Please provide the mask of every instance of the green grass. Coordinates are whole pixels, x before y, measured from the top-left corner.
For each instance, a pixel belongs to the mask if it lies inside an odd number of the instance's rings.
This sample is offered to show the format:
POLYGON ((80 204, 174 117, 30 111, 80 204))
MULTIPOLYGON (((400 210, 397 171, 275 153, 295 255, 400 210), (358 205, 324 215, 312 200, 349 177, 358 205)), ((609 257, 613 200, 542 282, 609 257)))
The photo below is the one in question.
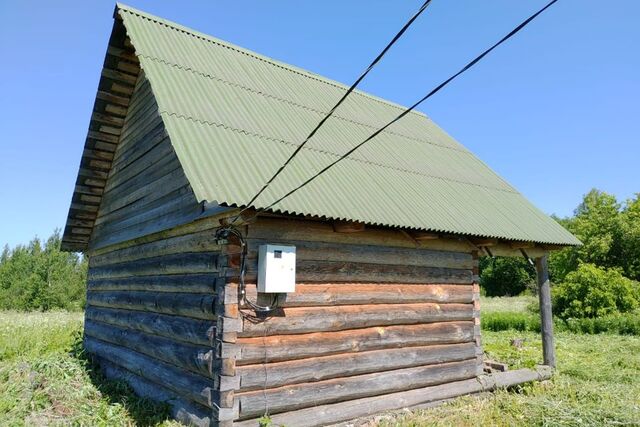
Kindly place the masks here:
POLYGON ((168 407, 136 397, 124 383, 106 380, 99 375, 82 353, 80 337, 82 328, 83 314, 62 312, 38 313, 0 312, 0 426, 80 425, 87 426, 179 425, 168 420, 168 407))
MULTIPOLYGON (((557 371, 551 381, 528 384, 479 396, 466 396, 432 409, 412 412, 406 411, 382 417, 374 424, 378 427, 451 426, 621 426, 640 426, 640 336, 618 335, 610 332, 605 334, 578 334, 570 332, 567 327, 555 334, 558 364, 557 371)), ((538 315, 527 310, 533 297, 515 297, 511 298, 483 298, 481 302, 482 311, 483 345, 487 358, 507 363, 513 369, 526 367, 530 368, 541 362, 541 341, 538 333, 531 330, 539 329, 538 315), (516 338, 525 340, 521 349, 511 345, 511 340, 516 338), (487 330, 486 325, 491 322, 497 331, 487 330), (503 330, 498 327, 502 321, 503 330)))
MULTIPOLYGON (((32 313, 0 312, 0 426, 45 425, 130 426, 138 425, 161 426, 179 426, 168 418, 167 407, 136 397, 124 383, 104 380, 81 353, 79 339, 82 326, 82 313, 32 313)), ((627 336, 612 334, 576 334, 566 331, 556 333, 558 371, 551 381, 520 386, 508 391, 503 390, 481 396, 467 396, 433 409, 413 412, 408 411, 377 417, 372 426, 384 427, 399 426, 510 426, 517 425, 552 426, 640 425, 640 336, 627 336)), ((487 357, 510 364, 511 368, 532 367, 541 361, 541 346, 538 332, 512 330, 495 331, 483 330, 483 343, 487 357), (513 338, 524 338, 524 346, 518 349, 509 344, 513 338)), ((499 315, 503 309, 520 310, 511 313, 532 315, 526 311, 532 297, 519 297, 512 301, 505 299, 483 301, 483 315, 499 315)))
MULTIPOLYGON (((505 331, 510 330, 540 332, 540 319, 539 314, 534 312, 537 302, 534 296, 521 296, 517 297, 481 298, 481 324, 483 331, 505 331)), ((635 335, 640 336, 640 310, 636 312, 611 314, 597 318, 588 318, 563 320, 558 318, 554 318, 554 329, 558 332, 565 331, 582 334, 593 334, 608 333, 624 335, 635 335)))

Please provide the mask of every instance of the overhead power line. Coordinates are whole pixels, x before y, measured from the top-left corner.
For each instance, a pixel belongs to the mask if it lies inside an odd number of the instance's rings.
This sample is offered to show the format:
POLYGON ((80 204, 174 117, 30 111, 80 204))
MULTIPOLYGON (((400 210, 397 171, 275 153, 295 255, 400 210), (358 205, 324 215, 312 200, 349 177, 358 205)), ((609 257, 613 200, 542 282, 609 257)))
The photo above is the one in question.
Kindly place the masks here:
POLYGON ((444 81, 411 106, 357 145, 342 155, 336 160, 325 167, 304 182, 264 208, 258 210, 263 211, 268 210, 310 183, 364 145, 373 139, 390 126, 395 123, 439 91, 456 78, 471 68, 492 51, 517 33, 547 9, 559 0, 553 0, 517 26, 505 36, 466 65, 456 73, 444 81))
POLYGON ((246 203, 245 207, 234 219, 231 223, 235 222, 239 216, 249 208, 253 203, 280 174, 290 163, 307 143, 333 114, 337 109, 354 90, 366 76, 370 72, 389 50, 402 36, 406 31, 430 4, 432 0, 426 0, 417 11, 403 26, 400 30, 385 47, 358 78, 348 89, 328 113, 315 127, 308 135, 305 139, 293 152, 289 157, 275 173, 251 199, 246 203))

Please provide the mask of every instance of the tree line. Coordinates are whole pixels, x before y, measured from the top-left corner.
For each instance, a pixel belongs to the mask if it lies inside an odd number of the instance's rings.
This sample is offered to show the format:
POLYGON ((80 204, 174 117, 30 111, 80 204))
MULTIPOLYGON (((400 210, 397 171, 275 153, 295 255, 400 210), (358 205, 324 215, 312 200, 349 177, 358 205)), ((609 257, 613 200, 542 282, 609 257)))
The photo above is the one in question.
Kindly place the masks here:
POLYGON ((85 258, 78 254, 60 251, 61 237, 60 230, 55 230, 53 234, 45 241, 35 238, 25 245, 19 245, 11 249, 5 245, 0 258, 0 309, 27 310, 51 310, 55 309, 78 310, 84 308, 87 270, 87 262, 85 258))
MULTIPOLYGON (((560 317, 595 317, 614 312, 627 312, 640 308, 640 225, 640 192, 633 198, 620 203, 615 196, 594 188, 585 195, 571 217, 553 218, 580 239, 583 245, 552 252, 549 258, 550 277, 553 284, 554 310, 560 317)), ((535 269, 523 259, 513 258, 485 258, 481 259, 481 285, 487 296, 517 295, 529 289, 535 289, 535 269)))

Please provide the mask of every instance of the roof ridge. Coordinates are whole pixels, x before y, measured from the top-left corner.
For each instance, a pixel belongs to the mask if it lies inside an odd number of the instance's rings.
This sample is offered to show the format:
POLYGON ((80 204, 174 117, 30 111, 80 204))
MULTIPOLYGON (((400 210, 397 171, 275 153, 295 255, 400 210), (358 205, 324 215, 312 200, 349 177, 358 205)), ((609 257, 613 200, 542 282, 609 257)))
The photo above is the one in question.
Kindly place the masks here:
MULTIPOLYGON (((115 9, 134 14, 140 17, 201 39, 241 53, 280 68, 346 91, 348 88, 345 84, 330 79, 310 71, 275 59, 241 47, 232 43, 157 16, 118 2, 115 9)), ((405 112, 408 108, 399 104, 358 89, 356 89, 351 93, 361 96, 405 112)), ((410 113, 430 120, 426 114, 418 110, 413 109, 410 113)))
MULTIPOLYGON (((313 112, 326 115, 328 112, 313 108, 285 98, 280 97, 264 91, 245 86, 239 83, 232 82, 216 76, 210 73, 201 71, 189 66, 185 66, 171 62, 162 58, 141 54, 136 55, 138 56, 159 63, 196 74, 225 84, 245 90, 258 95, 277 100, 278 101, 313 112)), ((435 142, 406 135, 402 133, 386 129, 382 132, 420 143, 432 145, 465 153, 471 153, 463 146, 457 147, 440 144, 435 142)), ((372 124, 365 123, 344 117, 335 113, 331 116, 341 120, 373 129, 378 129, 380 128, 372 124)))
MULTIPOLYGON (((513 194, 522 194, 513 188, 501 188, 445 177, 428 174, 413 170, 400 168, 394 166, 348 156, 347 159, 367 164, 384 168, 440 180, 479 187, 513 194)), ((213 122, 208 120, 204 120, 170 111, 159 111, 160 115, 164 114, 185 120, 189 120, 194 122, 216 127, 220 127, 233 132, 240 133, 259 138, 298 147, 296 143, 276 138, 271 137, 243 129, 238 129, 222 123, 213 122)), ((341 155, 334 152, 306 146, 302 149, 312 151, 336 157, 341 157, 341 155)))

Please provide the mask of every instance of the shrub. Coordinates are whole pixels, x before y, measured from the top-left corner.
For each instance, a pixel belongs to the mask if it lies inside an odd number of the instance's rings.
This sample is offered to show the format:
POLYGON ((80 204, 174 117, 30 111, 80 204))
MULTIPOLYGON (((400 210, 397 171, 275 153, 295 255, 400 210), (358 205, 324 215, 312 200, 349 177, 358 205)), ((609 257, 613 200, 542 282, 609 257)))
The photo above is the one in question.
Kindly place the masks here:
POLYGON ((540 332, 540 317, 534 314, 518 312, 494 312, 492 313, 482 313, 481 318, 481 323, 482 329, 492 331, 516 330, 517 331, 527 331, 540 332))
POLYGON ((497 258, 482 258, 480 262, 480 285, 486 296, 515 296, 520 294, 526 290, 529 284, 533 283, 535 276, 535 269, 523 259, 511 257, 499 257, 497 258))
POLYGON ((553 291, 554 303, 554 310, 558 316, 564 319, 575 318, 592 318, 618 312, 629 312, 640 306, 640 285, 636 282, 626 278, 616 269, 606 269, 590 264, 581 264, 576 270, 568 274, 563 282, 554 287, 553 291))

